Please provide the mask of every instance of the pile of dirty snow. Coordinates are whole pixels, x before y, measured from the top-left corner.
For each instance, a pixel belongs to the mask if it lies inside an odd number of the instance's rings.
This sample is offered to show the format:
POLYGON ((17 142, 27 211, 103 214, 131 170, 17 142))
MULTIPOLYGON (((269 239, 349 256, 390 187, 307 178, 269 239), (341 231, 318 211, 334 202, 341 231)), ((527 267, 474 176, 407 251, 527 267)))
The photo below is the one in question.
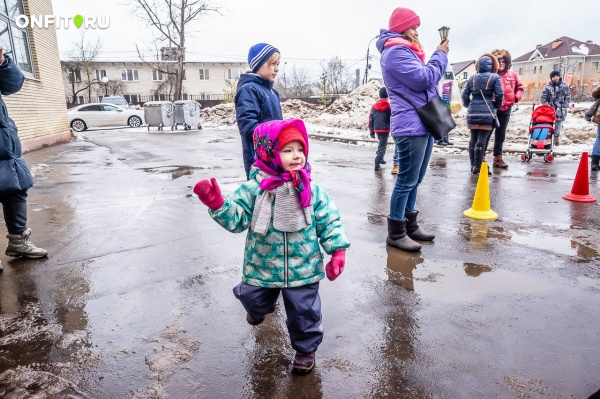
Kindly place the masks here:
MULTIPOLYGON (((335 102, 328 107, 306 103, 300 100, 288 100, 281 104, 284 118, 301 118, 306 122, 309 133, 329 135, 355 140, 371 141, 368 130, 368 117, 371 107, 378 99, 378 93, 381 86, 378 81, 372 81, 360 86, 346 96, 338 98, 335 102)), ((597 127, 584 119, 584 114, 592 103, 575 103, 575 107, 569 114, 563 125, 559 146, 554 150, 562 152, 578 153, 591 150, 597 134, 597 127)), ((529 135, 529 130, 532 112, 534 104, 517 104, 513 109, 506 133, 505 147, 507 151, 519 151, 526 148, 529 135)), ((234 103, 220 105, 202 110, 202 122, 205 128, 236 128, 235 112, 234 103)), ((470 132, 466 124, 466 109, 463 108, 459 113, 454 116, 457 126, 450 134, 450 140, 463 147, 467 145, 470 138, 470 132)), ((454 151, 449 146, 447 151, 454 151)))

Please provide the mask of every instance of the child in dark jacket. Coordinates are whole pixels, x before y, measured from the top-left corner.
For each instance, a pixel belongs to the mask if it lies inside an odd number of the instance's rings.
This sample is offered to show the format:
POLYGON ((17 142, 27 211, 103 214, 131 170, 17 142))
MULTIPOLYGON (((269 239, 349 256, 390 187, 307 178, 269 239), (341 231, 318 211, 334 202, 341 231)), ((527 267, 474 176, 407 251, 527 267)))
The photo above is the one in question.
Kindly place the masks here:
POLYGON ((267 121, 283 119, 279 95, 273 87, 274 82, 277 75, 280 58, 279 50, 273 46, 265 43, 259 43, 250 48, 248 56, 248 63, 251 70, 240 76, 235 97, 236 118, 242 141, 243 158, 246 175, 248 180, 251 167, 254 161, 253 132, 258 125, 267 121))
POLYGON ((381 169, 380 165, 386 163, 384 159, 390 132, 391 109, 386 88, 382 87, 379 91, 379 99, 371 108, 369 116, 369 127, 370 135, 373 139, 377 135, 379 142, 378 148, 376 152, 375 165, 375 171, 380 171, 381 169))

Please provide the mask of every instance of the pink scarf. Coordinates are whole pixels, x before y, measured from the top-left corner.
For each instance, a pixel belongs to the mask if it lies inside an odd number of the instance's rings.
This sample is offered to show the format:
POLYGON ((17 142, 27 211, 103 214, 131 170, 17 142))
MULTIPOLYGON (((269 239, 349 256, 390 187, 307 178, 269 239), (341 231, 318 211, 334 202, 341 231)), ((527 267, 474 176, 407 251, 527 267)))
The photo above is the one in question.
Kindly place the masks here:
POLYGON ((420 58, 423 63, 425 63, 425 54, 424 50, 420 48, 417 44, 407 40, 401 37, 394 37, 387 40, 384 45, 384 48, 400 45, 403 45, 409 48, 420 58))

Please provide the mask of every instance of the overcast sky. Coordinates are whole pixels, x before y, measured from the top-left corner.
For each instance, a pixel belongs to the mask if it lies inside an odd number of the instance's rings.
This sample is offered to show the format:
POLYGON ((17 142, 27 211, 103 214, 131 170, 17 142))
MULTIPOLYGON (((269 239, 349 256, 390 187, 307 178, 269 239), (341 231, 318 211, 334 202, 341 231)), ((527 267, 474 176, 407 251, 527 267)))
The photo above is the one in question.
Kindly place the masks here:
MULTIPOLYGON (((266 42, 278 48, 282 56, 280 70, 284 65, 288 72, 294 67, 307 69, 314 77, 318 76, 321 61, 336 56, 342 58, 350 71, 361 68, 361 77, 364 72, 369 41, 376 36, 381 28, 387 28, 388 19, 394 8, 400 6, 413 9, 421 18, 419 33, 428 58, 439 42, 438 28, 444 25, 449 26, 450 51, 449 58, 451 63, 474 59, 496 48, 506 48, 515 58, 534 49, 537 44, 546 44, 561 36, 568 36, 581 41, 591 40, 600 44, 600 31, 597 27, 600 4, 590 0, 575 0, 553 3, 548 0, 478 2, 463 0, 442 1, 438 0, 392 2, 380 0, 256 0, 220 0, 223 15, 212 13, 200 18, 192 25, 193 35, 187 39, 186 59, 192 61, 246 61, 249 47, 259 42, 266 42)), ((102 59, 119 60, 137 60, 136 44, 147 49, 151 48, 152 30, 133 14, 126 0, 52 0, 55 15, 110 15, 110 28, 103 30, 87 30, 85 35, 91 38, 100 37, 102 44, 102 59)), ((57 29, 59 48, 63 59, 80 35, 79 28, 57 29)), ((378 57, 372 61, 371 76, 380 76, 379 54, 372 40, 369 55, 378 57)))

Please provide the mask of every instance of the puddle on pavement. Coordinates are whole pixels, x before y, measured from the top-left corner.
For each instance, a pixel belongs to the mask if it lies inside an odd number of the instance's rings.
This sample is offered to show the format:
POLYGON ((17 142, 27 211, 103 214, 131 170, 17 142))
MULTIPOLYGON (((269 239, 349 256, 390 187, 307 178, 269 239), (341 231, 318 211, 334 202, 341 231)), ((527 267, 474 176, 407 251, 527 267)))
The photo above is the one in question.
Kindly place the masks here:
POLYGON ((491 295, 495 292, 514 292, 530 294, 551 290, 547 281, 540 280, 534 276, 500 269, 494 269, 488 265, 470 263, 448 262, 436 260, 424 259, 422 253, 408 253, 388 246, 386 249, 388 254, 386 271, 389 282, 399 285, 409 291, 414 291, 423 296, 438 300, 443 300, 460 302, 478 300, 482 297, 491 295))
POLYGON ((164 166, 166 167, 146 168, 141 168, 141 170, 147 173, 156 174, 160 174, 160 177, 165 180, 170 179, 174 180, 180 177, 187 175, 191 175, 195 169, 202 169, 202 168, 187 166, 164 166))
POLYGON ((577 248, 573 246, 574 242, 572 240, 560 237, 554 237, 537 233, 523 234, 515 232, 511 232, 511 240, 516 243, 530 247, 548 251, 569 256, 577 256, 578 254, 577 248))

